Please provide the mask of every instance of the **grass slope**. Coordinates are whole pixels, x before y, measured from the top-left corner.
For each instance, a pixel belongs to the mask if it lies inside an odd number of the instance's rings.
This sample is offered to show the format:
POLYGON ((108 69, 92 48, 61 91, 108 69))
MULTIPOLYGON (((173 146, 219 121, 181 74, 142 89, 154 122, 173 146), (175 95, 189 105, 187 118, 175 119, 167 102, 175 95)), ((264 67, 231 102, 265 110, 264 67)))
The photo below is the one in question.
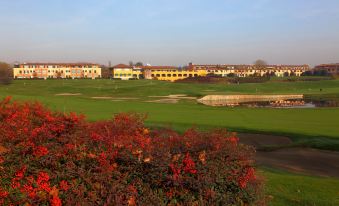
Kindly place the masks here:
POLYGON ((339 205, 339 179, 332 178, 314 177, 309 176, 299 175, 288 173, 281 171, 264 168, 262 171, 262 175, 264 175, 266 179, 266 193, 270 197, 270 205, 275 206, 335 206, 339 205))

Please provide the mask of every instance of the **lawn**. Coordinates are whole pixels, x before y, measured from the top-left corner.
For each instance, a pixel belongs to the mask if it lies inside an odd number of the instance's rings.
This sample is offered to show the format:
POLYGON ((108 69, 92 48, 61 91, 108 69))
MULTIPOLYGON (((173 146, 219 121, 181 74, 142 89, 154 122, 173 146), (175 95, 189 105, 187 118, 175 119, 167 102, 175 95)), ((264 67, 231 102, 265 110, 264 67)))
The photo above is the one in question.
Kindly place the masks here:
MULTIPOLYGON (((65 112, 73 111, 84 114, 92 121, 111 118, 115 113, 124 112, 140 112, 148 114, 147 125, 152 126, 170 126, 177 130, 181 131, 194 125, 202 130, 217 127, 224 127, 232 130, 244 132, 271 133, 289 135, 298 144, 326 149, 339 150, 339 108, 282 109, 256 108, 238 108, 210 107, 199 104, 194 100, 181 100, 176 104, 151 103, 146 101, 159 99, 151 96, 160 96, 174 94, 185 94, 189 96, 200 97, 209 94, 305 94, 319 98, 325 97, 338 98, 339 94, 339 80, 303 82, 281 82, 273 81, 264 83, 231 85, 213 84, 189 84, 142 80, 138 81, 86 80, 17 80, 8 86, 0 86, 0 97, 11 96, 17 100, 38 100, 54 110, 65 112), (78 96, 55 96, 62 93, 82 93, 78 96), (113 97, 118 99, 114 101, 110 99, 95 99, 91 97, 113 97), (119 98, 134 98, 132 99, 119 99, 119 98)), ((262 172, 267 179, 267 193, 273 196, 272 205, 338 205, 339 179, 302 176, 264 168, 262 172)))
POLYGON ((288 173, 283 171, 275 170, 267 168, 262 168, 261 173, 266 179, 266 193, 270 200, 270 205, 275 206, 333 206, 339 205, 339 179, 331 178, 314 177, 310 176, 300 175, 288 173))

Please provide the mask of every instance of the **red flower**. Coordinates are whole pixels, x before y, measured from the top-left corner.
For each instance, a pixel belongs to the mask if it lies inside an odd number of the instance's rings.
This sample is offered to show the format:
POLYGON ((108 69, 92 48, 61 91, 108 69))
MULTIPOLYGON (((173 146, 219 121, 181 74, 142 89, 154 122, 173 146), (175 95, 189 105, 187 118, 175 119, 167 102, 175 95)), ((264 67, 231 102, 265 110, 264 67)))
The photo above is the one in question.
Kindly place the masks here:
POLYGON ((51 206, 61 206, 62 204, 61 200, 60 199, 57 195, 53 195, 51 199, 50 198, 50 202, 51 206))
POLYGON ((33 187, 31 184, 27 184, 25 185, 24 185, 22 190, 20 190, 24 193, 28 194, 29 197, 32 198, 36 197, 36 189, 34 188, 33 187))
POLYGON ((38 185, 40 190, 47 191, 45 192, 50 192, 51 191, 50 184, 47 182, 43 182, 39 184, 38 185))
POLYGON ((239 140, 240 139, 235 136, 233 136, 228 138, 227 137, 227 141, 231 142, 233 145, 237 145, 239 140))
POLYGON ((44 172, 39 172, 37 179, 37 184, 40 190, 45 190, 43 191, 49 192, 51 190, 49 182, 50 177, 49 177, 48 173, 44 172))
POLYGON ((94 132, 92 132, 90 136, 93 141, 101 141, 102 139, 102 137, 98 134, 94 132))
POLYGON ((4 191, 1 187, 0 190, 0 198, 5 198, 10 194, 6 191, 4 191))
POLYGON ((190 157, 189 153, 187 153, 183 161, 183 168, 184 172, 192 174, 196 174, 197 172, 197 170, 195 168, 195 164, 191 157, 190 157))
POLYGON ((11 187, 14 189, 16 189, 20 187, 20 183, 13 179, 11 183, 11 187))
POLYGON ((65 144, 65 146, 67 150, 71 150, 75 149, 75 145, 73 144, 67 143, 69 144, 65 144))
POLYGON ((173 164, 170 164, 170 167, 173 174, 173 178, 174 180, 178 180, 179 178, 180 172, 181 174, 181 169, 177 167, 173 164))
POLYGON ((253 168, 247 168, 244 173, 245 173, 244 175, 239 178, 238 182, 239 186, 243 189, 247 187, 247 183, 251 180, 255 180, 256 179, 255 174, 255 172, 253 168))
POLYGON ((42 146, 38 146, 38 148, 37 146, 33 152, 33 155, 39 158, 40 157, 47 155, 49 151, 48 150, 46 147, 42 146))
POLYGON ((39 172, 37 180, 37 182, 40 182, 49 181, 50 177, 49 177, 48 173, 44 172, 39 172))
POLYGON ((22 168, 15 173, 16 178, 14 179, 19 180, 23 178, 27 168, 28 167, 24 166, 22 168))
POLYGON ((63 180, 59 183, 59 185, 60 189, 66 191, 68 191, 69 187, 70 187, 67 181, 63 180))

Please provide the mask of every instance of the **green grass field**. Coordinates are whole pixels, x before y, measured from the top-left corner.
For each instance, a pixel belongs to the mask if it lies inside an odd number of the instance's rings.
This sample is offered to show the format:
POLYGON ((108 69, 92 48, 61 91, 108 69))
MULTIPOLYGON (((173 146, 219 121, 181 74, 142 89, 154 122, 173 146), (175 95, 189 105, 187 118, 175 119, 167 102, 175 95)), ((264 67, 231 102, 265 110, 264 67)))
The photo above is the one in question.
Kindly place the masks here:
MULTIPOLYGON (((84 80, 16 80, 9 86, 0 86, 0 97, 11 96, 16 100, 38 100, 54 110, 65 112, 73 111, 84 114, 92 121, 111 118, 115 113, 124 112, 140 112, 148 114, 147 125, 157 127, 170 126, 179 131, 195 126, 201 129, 207 129, 217 127, 222 127, 237 131, 246 132, 284 134, 291 137, 297 145, 303 145, 326 149, 339 150, 339 108, 280 109, 264 108, 240 108, 210 107, 199 104, 194 100, 181 100, 175 104, 153 103, 146 101, 161 99, 152 96, 161 96, 173 94, 185 94, 189 96, 200 97, 209 94, 305 94, 309 97, 320 98, 339 98, 339 80, 303 82, 279 82, 273 81, 265 83, 232 85, 212 84, 189 84, 142 80, 138 81, 84 80), (78 96, 55 96, 62 93, 82 93, 78 96), (110 99, 95 99, 91 97, 108 97, 121 98, 114 101, 110 99)), ((262 173, 267 179, 267 194, 274 196, 271 205, 339 205, 339 180, 334 178, 309 177, 263 168, 262 173)))

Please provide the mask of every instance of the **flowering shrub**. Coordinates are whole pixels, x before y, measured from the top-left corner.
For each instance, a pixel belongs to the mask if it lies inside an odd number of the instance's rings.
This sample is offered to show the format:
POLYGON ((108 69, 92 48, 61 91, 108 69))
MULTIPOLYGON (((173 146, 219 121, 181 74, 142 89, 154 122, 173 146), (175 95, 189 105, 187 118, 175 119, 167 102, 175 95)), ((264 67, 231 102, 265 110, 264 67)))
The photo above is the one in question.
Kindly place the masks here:
POLYGON ((255 174, 253 157, 254 153, 253 148, 239 144, 236 135, 223 130, 217 130, 209 132, 199 132, 194 129, 190 129, 183 134, 179 134, 171 130, 157 130, 151 131, 143 125, 145 116, 134 114, 118 114, 111 120, 92 123, 86 122, 83 117, 73 114, 66 115, 48 110, 38 103, 11 103, 9 97, 0 102, 0 205, 132 205, 254 205, 263 204, 261 195, 262 183, 255 174))

